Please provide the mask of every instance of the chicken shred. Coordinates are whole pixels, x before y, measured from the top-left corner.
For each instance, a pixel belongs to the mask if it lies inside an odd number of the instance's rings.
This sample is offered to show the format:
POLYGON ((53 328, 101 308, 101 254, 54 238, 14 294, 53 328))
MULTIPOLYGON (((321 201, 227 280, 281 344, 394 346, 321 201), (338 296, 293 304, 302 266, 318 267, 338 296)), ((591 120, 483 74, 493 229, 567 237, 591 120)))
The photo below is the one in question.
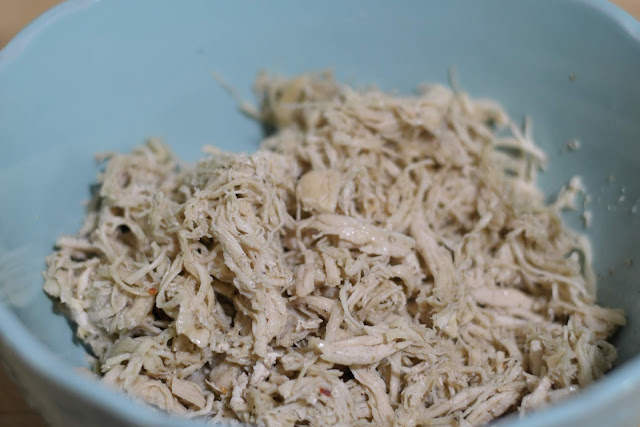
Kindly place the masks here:
POLYGON ((261 102, 259 118, 275 130, 254 155, 232 154, 209 148, 210 155, 193 166, 181 164, 163 143, 153 140, 127 154, 108 154, 83 226, 76 236, 62 236, 47 261, 44 291, 67 306, 80 338, 92 348, 103 381, 164 410, 184 416, 269 426, 320 425, 481 425, 511 411, 529 412, 573 393, 601 377, 611 367, 617 352, 606 340, 626 321, 622 311, 597 306, 588 240, 564 226, 559 213, 566 199, 547 206, 534 178, 545 158, 526 130, 518 129, 497 104, 436 85, 423 86, 418 96, 398 97, 374 89, 356 90, 338 84, 326 72, 289 79, 260 74, 254 87, 261 102))

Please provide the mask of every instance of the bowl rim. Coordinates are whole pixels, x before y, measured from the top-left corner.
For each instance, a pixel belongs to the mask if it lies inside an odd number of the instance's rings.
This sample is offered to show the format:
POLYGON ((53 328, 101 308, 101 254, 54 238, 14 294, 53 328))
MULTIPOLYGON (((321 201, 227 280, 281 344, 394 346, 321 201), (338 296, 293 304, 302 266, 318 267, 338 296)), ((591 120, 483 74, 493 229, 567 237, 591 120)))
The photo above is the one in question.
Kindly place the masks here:
MULTIPOLYGON (((36 374, 63 388, 71 394, 90 400, 94 406, 111 414, 116 418, 139 425, 175 426, 180 425, 196 427, 206 423, 176 417, 139 403, 122 393, 104 386, 72 369, 35 337, 9 308, 5 301, 0 300, 0 344, 36 374)), ((592 411, 599 411, 619 399, 622 395, 640 389, 640 355, 637 355, 567 401, 549 407, 529 417, 517 419, 517 415, 512 415, 498 423, 521 427, 546 425, 569 422, 587 406, 592 411)), ((95 4, 101 0, 65 0, 42 14, 14 36, 5 47, 0 50, 0 73, 29 48, 30 42, 52 25, 68 15, 78 12, 95 4)), ((640 23, 625 11, 606 0, 568 0, 580 7, 591 8, 624 30, 627 36, 640 45, 640 23)))

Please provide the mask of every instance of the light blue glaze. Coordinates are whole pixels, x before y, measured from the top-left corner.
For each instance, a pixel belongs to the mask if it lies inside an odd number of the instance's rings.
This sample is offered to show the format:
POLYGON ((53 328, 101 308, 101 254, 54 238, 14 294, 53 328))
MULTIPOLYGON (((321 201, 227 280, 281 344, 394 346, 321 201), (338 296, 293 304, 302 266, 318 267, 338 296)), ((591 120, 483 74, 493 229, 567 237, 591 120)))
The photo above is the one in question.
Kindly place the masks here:
POLYGON ((260 136, 259 127, 238 113, 235 102, 210 76, 215 71, 250 100, 250 84, 260 68, 288 74, 330 67, 341 80, 354 84, 373 84, 407 93, 424 81, 446 82, 448 68, 456 67, 462 87, 474 95, 499 99, 514 117, 532 116, 536 140, 550 154, 551 162, 540 183, 551 193, 575 173, 583 176, 593 200, 594 226, 590 231, 601 279, 599 297, 603 304, 626 308, 630 323, 615 339, 620 351, 620 365, 609 376, 570 401, 519 423, 524 426, 563 426, 638 425, 640 410, 636 397, 640 391, 640 273, 640 216, 630 212, 640 195, 640 25, 622 11, 603 1, 575 1, 505 0, 429 2, 265 2, 248 4, 194 0, 180 3, 168 0, 69 1, 40 17, 0 52, 0 323, 0 354, 29 397, 54 425, 158 425, 193 425, 142 407, 73 372, 71 367, 85 365, 83 349, 74 344, 67 320, 52 312, 52 302, 41 293, 43 261, 58 234, 76 231, 96 170, 91 156, 99 150, 128 150, 150 135, 162 136, 185 160, 197 159, 202 144, 213 144, 228 150, 252 151, 260 136), (571 137, 582 141, 580 151, 557 154, 571 137), (626 199, 617 203, 623 185, 626 199))

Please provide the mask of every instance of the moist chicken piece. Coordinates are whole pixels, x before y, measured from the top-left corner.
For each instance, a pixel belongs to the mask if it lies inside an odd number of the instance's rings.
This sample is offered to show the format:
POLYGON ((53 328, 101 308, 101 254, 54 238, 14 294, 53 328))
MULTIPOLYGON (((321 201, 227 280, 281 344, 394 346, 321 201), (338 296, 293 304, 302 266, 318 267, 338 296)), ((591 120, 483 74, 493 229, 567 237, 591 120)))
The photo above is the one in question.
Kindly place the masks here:
POLYGON ((318 171, 312 170, 300 177, 297 184, 297 198, 305 209, 331 213, 335 211, 337 205, 341 182, 341 177, 340 173, 330 170, 322 170, 318 171))

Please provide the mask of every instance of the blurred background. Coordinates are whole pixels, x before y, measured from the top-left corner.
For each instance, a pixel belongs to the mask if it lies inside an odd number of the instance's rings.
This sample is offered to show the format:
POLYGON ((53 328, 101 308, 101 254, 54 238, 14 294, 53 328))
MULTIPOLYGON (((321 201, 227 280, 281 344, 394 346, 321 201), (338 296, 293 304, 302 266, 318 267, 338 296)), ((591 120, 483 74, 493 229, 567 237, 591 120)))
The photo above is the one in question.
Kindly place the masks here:
MULTIPOLYGON (((13 36, 32 20, 51 7, 61 2, 61 0, 0 0, 0 49, 5 46, 13 36)), ((28 405, 22 398, 20 392, 6 375, 0 365, 0 426, 23 427, 42 427, 47 426, 38 415, 28 405)), ((640 0, 613 0, 617 4, 640 21, 640 0)))

